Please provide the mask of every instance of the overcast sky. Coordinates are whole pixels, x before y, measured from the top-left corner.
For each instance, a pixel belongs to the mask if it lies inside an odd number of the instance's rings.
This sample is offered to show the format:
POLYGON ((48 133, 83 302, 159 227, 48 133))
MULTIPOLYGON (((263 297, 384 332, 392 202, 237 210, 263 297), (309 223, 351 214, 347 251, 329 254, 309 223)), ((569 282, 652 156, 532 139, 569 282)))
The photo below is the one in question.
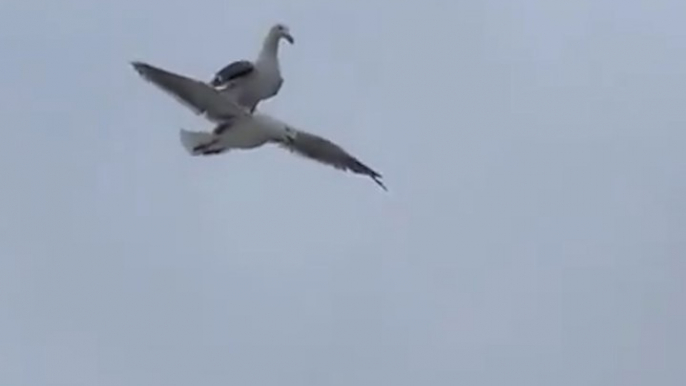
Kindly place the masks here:
POLYGON ((0 179, 0 386, 383 386, 635 386, 682 386, 686 382, 686 3, 681 0, 424 0, 420 1, 214 0, 1 0, 0 5, 0 179), (230 61, 254 58, 269 26, 277 21, 289 25, 297 43, 280 49, 285 82, 280 94, 260 107, 296 126, 332 139, 384 175, 389 194, 371 181, 302 159, 275 147, 204 158, 190 157, 179 144, 178 129, 206 130, 212 126, 137 76, 128 61, 140 60, 204 80, 230 61))

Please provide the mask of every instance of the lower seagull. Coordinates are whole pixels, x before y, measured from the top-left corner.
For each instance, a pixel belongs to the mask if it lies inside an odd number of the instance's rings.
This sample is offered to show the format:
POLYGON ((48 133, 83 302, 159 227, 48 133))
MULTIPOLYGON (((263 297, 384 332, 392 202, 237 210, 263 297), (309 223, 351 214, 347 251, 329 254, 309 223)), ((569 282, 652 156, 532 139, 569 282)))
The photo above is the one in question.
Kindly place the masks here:
POLYGON ((252 112, 237 104, 207 83, 165 70, 140 61, 133 61, 132 66, 144 79, 152 83, 198 114, 217 124, 212 132, 200 132, 181 129, 180 137, 183 147, 192 155, 211 155, 224 153, 232 149, 253 149, 269 143, 274 143, 295 153, 313 160, 330 165, 338 169, 368 176, 383 189, 388 190, 381 180, 382 176, 334 143, 322 137, 297 129, 271 116, 258 112, 252 112))

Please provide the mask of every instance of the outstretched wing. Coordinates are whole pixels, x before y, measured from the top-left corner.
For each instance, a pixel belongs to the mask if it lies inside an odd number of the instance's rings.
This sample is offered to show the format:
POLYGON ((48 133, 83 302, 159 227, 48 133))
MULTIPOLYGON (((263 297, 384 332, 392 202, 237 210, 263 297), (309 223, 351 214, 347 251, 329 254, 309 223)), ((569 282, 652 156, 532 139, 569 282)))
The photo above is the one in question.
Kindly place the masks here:
POLYGON ((131 63, 135 70, 145 79, 149 81, 185 105, 198 114, 204 115, 209 119, 216 122, 225 122, 232 119, 249 114, 246 110, 241 107, 206 83, 159 68, 146 63, 136 61, 131 63))
POLYGON ((225 85, 230 82, 237 79, 242 78, 247 76, 255 71, 255 67, 252 62, 245 60, 240 60, 229 64, 217 72, 210 83, 214 87, 219 87, 225 85))
POLYGON ((354 173, 368 176, 384 190, 388 190, 381 180, 382 176, 334 143, 322 137, 309 133, 301 131, 296 131, 295 137, 288 141, 278 142, 281 146, 297 154, 344 171, 348 170, 354 173))

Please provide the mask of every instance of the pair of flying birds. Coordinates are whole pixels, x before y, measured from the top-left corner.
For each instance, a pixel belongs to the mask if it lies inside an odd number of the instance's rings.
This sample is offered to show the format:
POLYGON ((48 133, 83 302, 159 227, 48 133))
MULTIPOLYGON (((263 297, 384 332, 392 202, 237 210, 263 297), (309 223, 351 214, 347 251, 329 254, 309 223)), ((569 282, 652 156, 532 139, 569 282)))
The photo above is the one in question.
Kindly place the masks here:
POLYGON ((253 61, 242 60, 231 63, 217 72, 212 80, 207 83, 138 61, 131 62, 134 69, 144 78, 171 95, 198 114, 203 115, 217 126, 210 132, 198 132, 181 129, 180 137, 183 147, 192 155, 207 155, 220 154, 233 149, 251 149, 270 143, 276 144, 297 154, 342 170, 368 176, 386 191, 380 174, 364 164, 339 146, 325 138, 294 128, 288 124, 256 110, 258 103, 277 95, 283 83, 278 58, 278 49, 281 38, 293 44, 294 40, 286 25, 278 24, 270 28, 257 58, 253 61))

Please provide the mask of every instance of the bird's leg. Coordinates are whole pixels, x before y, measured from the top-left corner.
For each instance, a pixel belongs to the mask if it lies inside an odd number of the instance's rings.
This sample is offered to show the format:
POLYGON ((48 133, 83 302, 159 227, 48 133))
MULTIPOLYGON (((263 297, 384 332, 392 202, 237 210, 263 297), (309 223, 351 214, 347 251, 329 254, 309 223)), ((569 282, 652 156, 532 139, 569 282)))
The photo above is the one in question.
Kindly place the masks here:
POLYGON ((216 127, 213 132, 216 135, 220 135, 223 133, 232 126, 236 118, 230 117, 216 127))
POLYGON ((220 135, 229 127, 226 125, 221 125, 216 128, 215 127, 214 134, 216 135, 220 135))
POLYGON ((207 150, 203 151, 202 155, 214 155, 222 153, 225 149, 219 148, 217 149, 211 150, 207 150))

